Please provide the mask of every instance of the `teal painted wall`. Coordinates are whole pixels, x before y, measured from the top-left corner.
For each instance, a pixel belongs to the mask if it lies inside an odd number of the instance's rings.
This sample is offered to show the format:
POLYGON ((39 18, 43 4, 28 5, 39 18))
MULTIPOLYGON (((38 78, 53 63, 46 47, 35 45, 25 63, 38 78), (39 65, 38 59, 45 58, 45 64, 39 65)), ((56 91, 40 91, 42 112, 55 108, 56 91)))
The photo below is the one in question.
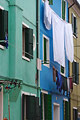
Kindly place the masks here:
MULTIPOLYGON (((4 7, 5 10, 8 10, 8 20, 8 39, 9 45, 8 49, 5 48, 4 50, 0 49, 0 76, 8 77, 21 80, 26 84, 21 86, 22 88, 21 90, 17 89, 14 90, 14 89, 9 93, 10 99, 10 115, 11 119, 9 120, 21 120, 21 92, 23 91, 31 93, 36 94, 37 97, 37 86, 35 83, 36 73, 36 48, 35 51, 33 53, 34 59, 33 59, 29 62, 23 59, 22 58, 22 22, 23 22, 29 26, 29 27, 33 29, 33 33, 35 34, 35 39, 36 37, 36 0, 35 1, 33 0, 0 0, 0 6, 4 7)), ((4 92, 3 102, 4 104, 3 117, 9 117, 8 114, 8 93, 6 93, 4 92)), ((38 97, 40 95, 38 94, 38 97)), ((39 90, 38 91, 39 94, 39 90)))

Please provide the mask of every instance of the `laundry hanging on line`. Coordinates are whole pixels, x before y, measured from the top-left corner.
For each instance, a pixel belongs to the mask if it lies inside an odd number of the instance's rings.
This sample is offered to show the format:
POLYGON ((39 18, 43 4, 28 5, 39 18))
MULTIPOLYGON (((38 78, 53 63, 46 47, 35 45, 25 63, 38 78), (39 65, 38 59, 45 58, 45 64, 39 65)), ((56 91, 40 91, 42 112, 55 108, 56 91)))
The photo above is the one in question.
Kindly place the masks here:
POLYGON ((67 59, 71 62, 73 62, 74 58, 74 50, 73 39, 72 26, 71 24, 64 21, 51 9, 49 5, 47 0, 46 0, 44 4, 44 22, 46 29, 50 30, 51 29, 51 25, 52 25, 53 35, 53 47, 54 57, 54 61, 58 62, 58 63, 64 67, 65 67, 65 48, 66 50, 67 59))

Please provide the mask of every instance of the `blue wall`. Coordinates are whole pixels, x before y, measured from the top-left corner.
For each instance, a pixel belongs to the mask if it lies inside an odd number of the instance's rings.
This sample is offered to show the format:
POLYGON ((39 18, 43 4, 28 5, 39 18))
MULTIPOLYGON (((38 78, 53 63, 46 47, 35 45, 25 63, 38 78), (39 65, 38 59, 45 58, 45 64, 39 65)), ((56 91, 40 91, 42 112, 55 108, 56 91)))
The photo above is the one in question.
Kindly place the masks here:
MULTIPOLYGON (((56 83, 53 82, 53 73, 52 66, 54 65, 56 69, 60 72, 60 65, 56 62, 54 62, 53 53, 53 45, 52 32, 52 28, 50 31, 46 29, 43 22, 44 14, 44 2, 43 4, 42 0, 40 0, 40 59, 43 60, 43 34, 47 36, 49 39, 49 46, 50 54, 49 52, 50 56, 50 62, 51 60, 50 64, 50 68, 49 68, 43 65, 45 64, 42 64, 42 71, 40 73, 40 87, 43 89, 50 91, 55 91, 59 92, 56 90, 56 83)), ((51 7, 60 17, 61 15, 61 0, 53 0, 53 5, 51 5, 51 7)), ((65 72, 66 70, 65 76, 68 76, 68 61, 66 58, 66 68, 65 72)), ((67 3, 66 12, 67 17, 68 15, 68 5, 67 3)), ((68 21, 68 16, 67 19, 68 21)))
MULTIPOLYGON (((60 92, 55 88, 57 87, 55 82, 53 82, 53 71, 52 66, 54 65, 56 69, 60 72, 60 65, 56 62, 54 62, 53 47, 52 31, 52 28, 49 32, 45 27, 43 22, 44 14, 44 2, 43 4, 42 0, 40 0, 40 59, 43 60, 43 34, 49 38, 49 48, 50 54, 49 52, 50 56, 50 60, 52 64, 50 64, 50 68, 47 67, 42 64, 42 71, 40 71, 40 88, 47 91, 52 95, 52 113, 53 113, 53 109, 54 109, 53 107, 53 103, 57 103, 60 104, 60 120, 64 120, 63 115, 63 99, 65 98, 69 98, 66 96, 62 95, 62 93, 58 93, 60 92), (57 101, 56 99, 57 96, 57 101)), ((53 5, 51 5, 51 7, 61 18, 61 0, 53 0, 53 5)), ((68 74, 68 61, 66 57, 66 68, 65 72, 66 71, 65 75, 67 78, 68 74)), ((66 18, 68 22, 68 4, 67 2, 66 11, 66 18)), ((53 115, 53 114, 52 115, 52 120, 54 116, 53 115)))

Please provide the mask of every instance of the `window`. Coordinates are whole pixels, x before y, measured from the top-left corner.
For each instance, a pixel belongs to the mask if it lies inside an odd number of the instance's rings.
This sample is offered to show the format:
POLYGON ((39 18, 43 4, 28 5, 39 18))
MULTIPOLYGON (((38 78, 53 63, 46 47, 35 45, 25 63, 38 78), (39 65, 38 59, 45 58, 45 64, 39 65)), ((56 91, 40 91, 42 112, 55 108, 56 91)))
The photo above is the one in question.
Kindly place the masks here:
POLYGON ((62 75, 65 75, 65 68, 62 66, 60 66, 60 70, 62 75))
POLYGON ((70 119, 69 112, 69 102, 65 100, 63 100, 64 113, 64 120, 69 120, 70 119))
POLYGON ((8 47, 8 11, 7 11, 0 9, 0 45, 5 46, 7 49, 8 47))
POLYGON ((0 86, 0 120, 3 120, 3 87, 0 86))
POLYGON ((74 61, 72 64, 72 71, 73 79, 73 83, 79 84, 79 63, 78 63, 74 61))
POLYGON ((52 120, 52 99, 50 94, 45 94, 41 93, 41 120, 52 120))
MULTIPOLYGON (((49 1, 49 5, 53 5, 53 0, 47 0, 49 1)), ((44 1, 46 0, 42 0, 44 1)))
POLYGON ((66 1, 64 0, 62 0, 62 19, 65 20, 66 20, 66 1))
POLYGON ((77 36, 77 21, 76 17, 72 12, 72 23, 73 35, 77 36))
POLYGON ((73 120, 77 120, 78 118, 78 111, 76 107, 74 107, 73 110, 73 120))
POLYGON ((46 66, 49 67, 49 38, 43 35, 43 61, 46 66))
POLYGON ((33 30, 23 25, 22 30, 22 55, 27 58, 29 59, 33 59, 33 30))
POLYGON ((22 120, 40 120, 40 111, 39 102, 39 98, 34 96, 22 94, 22 120))

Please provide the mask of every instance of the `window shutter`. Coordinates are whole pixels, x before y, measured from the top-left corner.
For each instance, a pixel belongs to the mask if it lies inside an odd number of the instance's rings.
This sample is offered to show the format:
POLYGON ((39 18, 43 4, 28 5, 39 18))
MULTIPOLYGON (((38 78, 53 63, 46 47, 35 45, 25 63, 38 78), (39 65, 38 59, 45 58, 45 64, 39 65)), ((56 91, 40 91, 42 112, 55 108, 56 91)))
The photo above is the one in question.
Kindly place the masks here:
POLYGON ((44 63, 48 62, 46 60, 47 55, 46 57, 46 38, 44 38, 44 63))
POLYGON ((62 19, 65 20, 65 2, 66 1, 62 0, 62 19))
POLYGON ((22 120, 24 120, 24 94, 22 94, 22 120))
POLYGON ((73 120, 77 120, 78 118, 78 110, 77 109, 73 109, 73 120))
POLYGON ((74 84, 75 82, 76 74, 75 76, 76 68, 76 62, 73 62, 72 64, 72 68, 73 80, 74 84))
POLYGON ((72 12, 72 24, 73 34, 74 32, 74 16, 72 12))
POLYGON ((30 59, 33 59, 33 30, 29 28, 25 28, 25 56, 30 59))
POLYGON ((75 36, 77 32, 76 29, 77 31, 76 27, 77 29, 76 22, 76 17, 74 17, 74 32, 75 36))
POLYGON ((68 101, 64 101, 63 99, 63 105, 64 103, 63 107, 64 105, 64 120, 69 120, 69 102, 68 101))
POLYGON ((8 36, 8 11, 2 10, 0 10, 0 40, 2 41, 3 39, 3 42, 0 42, 1 45, 5 46, 6 45, 4 41, 5 40, 5 36, 9 37, 8 36))
POLYGON ((40 120, 40 111, 39 102, 39 98, 37 97, 35 97, 36 106, 36 110, 35 115, 36 115, 35 120, 40 120))
POLYGON ((41 120, 43 120, 43 94, 41 92, 41 120))
POLYGON ((76 77, 75 75, 76 84, 79 84, 79 63, 76 63, 76 77))
POLYGON ((45 120, 52 120, 52 102, 51 95, 46 95, 45 93, 44 98, 44 108, 45 112, 44 110, 45 114, 45 120))
POLYGON ((53 5, 53 0, 49 0, 49 4, 52 5, 53 5))

